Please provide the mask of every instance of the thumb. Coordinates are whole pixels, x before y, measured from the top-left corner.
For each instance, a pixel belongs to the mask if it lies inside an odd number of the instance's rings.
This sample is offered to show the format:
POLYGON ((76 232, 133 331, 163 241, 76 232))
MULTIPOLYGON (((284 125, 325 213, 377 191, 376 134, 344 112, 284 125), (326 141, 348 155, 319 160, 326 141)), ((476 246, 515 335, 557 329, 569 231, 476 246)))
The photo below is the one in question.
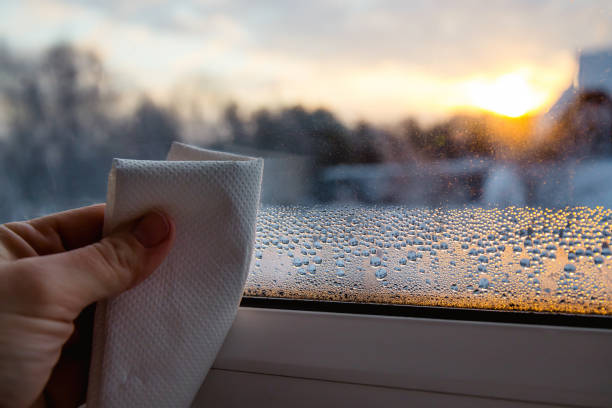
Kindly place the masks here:
POLYGON ((163 261, 171 249, 175 234, 173 221, 160 212, 151 211, 137 221, 123 226, 98 242, 78 249, 57 254, 35 258, 29 258, 22 260, 38 263, 36 269, 46 283, 46 301, 55 304, 76 315, 89 304, 102 299, 116 295, 136 285, 150 275, 163 261))

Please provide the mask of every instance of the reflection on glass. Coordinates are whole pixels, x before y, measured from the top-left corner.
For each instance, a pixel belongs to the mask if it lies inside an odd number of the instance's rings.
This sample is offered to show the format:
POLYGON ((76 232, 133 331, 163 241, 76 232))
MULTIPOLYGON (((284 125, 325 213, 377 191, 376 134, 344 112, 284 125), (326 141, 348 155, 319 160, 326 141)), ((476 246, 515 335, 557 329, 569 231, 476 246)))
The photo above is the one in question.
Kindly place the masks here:
POLYGON ((309 208, 267 207, 260 212, 252 268, 245 291, 245 295, 305 299, 531 311, 598 314, 612 314, 612 251, 610 247, 612 222, 612 210, 582 207, 553 210, 528 208, 441 210, 413 209, 401 207, 309 208))

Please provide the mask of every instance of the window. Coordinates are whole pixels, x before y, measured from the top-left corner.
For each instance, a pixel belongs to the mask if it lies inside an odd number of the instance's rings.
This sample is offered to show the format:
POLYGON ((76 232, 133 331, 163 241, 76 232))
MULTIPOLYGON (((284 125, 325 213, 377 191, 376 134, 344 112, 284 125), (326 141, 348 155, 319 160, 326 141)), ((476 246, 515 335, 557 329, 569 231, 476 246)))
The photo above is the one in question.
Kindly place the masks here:
POLYGON ((110 158, 161 159, 173 140, 266 158, 263 193, 251 273, 245 291, 248 303, 271 298, 378 305, 382 304, 599 316, 612 315, 612 186, 612 5, 607 1, 575 2, 407 2, 285 3, 222 2, 140 3, 45 0, 35 4, 11 1, 0 4, 0 176, 0 221, 20 219, 104 200, 110 158))
POLYGON ((260 212, 252 271, 248 277, 246 295, 337 301, 382 303, 453 307, 596 314, 611 314, 609 277, 612 272, 611 251, 609 245, 612 211, 608 209, 581 207, 554 210, 510 207, 503 209, 466 208, 458 209, 417 209, 402 207, 305 208, 285 207, 267 207, 260 212))

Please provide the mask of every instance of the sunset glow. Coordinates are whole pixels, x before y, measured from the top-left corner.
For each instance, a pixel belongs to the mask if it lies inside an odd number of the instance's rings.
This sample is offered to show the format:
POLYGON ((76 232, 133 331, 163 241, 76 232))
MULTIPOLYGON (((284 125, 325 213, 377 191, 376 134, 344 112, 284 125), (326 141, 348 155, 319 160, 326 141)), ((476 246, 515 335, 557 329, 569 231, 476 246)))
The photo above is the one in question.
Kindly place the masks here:
POLYGON ((54 44, 65 43, 96 54, 119 83, 113 84, 137 100, 143 93, 162 105, 170 105, 186 115, 195 110, 212 122, 218 119, 229 102, 237 103, 245 117, 262 108, 300 105, 312 109, 324 107, 348 122, 367 120, 388 125, 411 117, 429 125, 456 114, 480 114, 483 110, 507 117, 544 113, 572 83, 576 70, 577 51, 610 47, 612 4, 609 0, 541 2, 482 2, 474 14, 460 1, 424 2, 416 8, 412 2, 332 2, 317 0, 305 3, 298 13, 290 2, 181 1, 177 2, 124 2, 117 0, 102 2, 64 0, 0 1, 0 53, 4 43, 18 55, 41 55, 54 44), (330 16, 323 23, 320 16, 330 16))
POLYGON ((516 72, 507 74, 491 80, 484 80, 480 79, 471 81, 466 84, 466 90, 470 104, 478 108, 506 116, 511 117, 518 117, 530 112, 538 110, 546 103, 549 96, 547 92, 534 87, 529 83, 527 75, 522 72, 516 72))

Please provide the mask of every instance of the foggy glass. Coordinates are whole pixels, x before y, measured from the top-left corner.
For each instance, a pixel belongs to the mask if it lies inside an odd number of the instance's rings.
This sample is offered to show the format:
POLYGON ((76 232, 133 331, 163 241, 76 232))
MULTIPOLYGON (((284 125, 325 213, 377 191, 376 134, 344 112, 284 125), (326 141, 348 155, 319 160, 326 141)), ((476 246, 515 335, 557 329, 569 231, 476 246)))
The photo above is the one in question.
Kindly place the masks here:
MULTIPOLYGON (((317 62, 337 53, 360 66, 378 67, 390 53, 410 65, 410 52, 401 55, 405 41, 424 71, 432 71, 443 80, 431 84, 431 99, 451 98, 462 89, 469 93, 471 106, 463 110, 458 102, 445 112, 428 112, 429 98, 414 102, 408 88, 404 111, 390 103, 388 111, 402 111, 401 117, 347 115, 354 106, 349 92, 342 103, 313 103, 313 84, 305 82, 296 97, 279 97, 279 103, 255 103, 239 93, 234 97, 218 97, 203 108, 197 96, 203 88, 213 96, 224 84, 201 80, 164 99, 152 89, 134 87, 92 47, 83 46, 77 33, 68 41, 58 41, 34 52, 8 40, 0 42, 0 222, 20 220, 106 200, 106 179, 112 158, 163 159, 172 141, 182 141, 213 149, 265 158, 265 165, 258 235, 247 295, 325 299, 363 301, 610 314, 610 237, 612 196, 612 45, 606 33, 612 31, 612 11, 605 3, 560 5, 548 9, 525 2, 515 9, 509 3, 480 16, 471 6, 402 6, 401 16, 424 13, 426 20, 394 21, 394 4, 377 5, 371 13, 349 3, 332 11, 339 24, 331 26, 316 14, 325 7, 315 1, 294 14, 281 5, 252 5, 254 11, 243 24, 253 47, 259 40, 278 53, 263 59, 285 82, 269 92, 282 94, 283 86, 309 79, 285 74, 277 55, 317 62), (514 68, 489 80, 475 78, 456 86, 450 84, 456 74, 471 79, 463 53, 473 53, 487 71, 497 58, 525 58, 530 48, 525 33, 501 20, 499 30, 522 46, 504 51, 486 40, 493 27, 485 21, 501 14, 549 25, 569 7, 575 16, 575 32, 592 28, 578 16, 602 15, 593 42, 570 42, 565 35, 551 41, 543 30, 539 36, 573 55, 573 67, 546 101, 537 95, 536 88, 550 79, 537 70, 530 74, 514 68), (469 13, 478 23, 475 33, 448 35, 469 13), (335 219, 326 229, 334 232, 330 242, 321 241, 321 225, 335 219), (363 16, 356 28, 349 24, 351 12, 363 16), (284 32, 284 15, 297 32, 284 32), (321 21, 321 28, 300 21, 321 21), (428 19, 440 24, 431 32, 428 19), (380 258, 380 265, 367 264, 374 257, 380 258), (472 218, 482 231, 473 232, 472 218), (386 18, 394 24, 378 24, 386 18), (375 276, 383 268, 385 277, 375 276)), ((160 32, 188 20, 164 21, 162 6, 139 15, 111 2, 95 9, 120 26, 126 18, 146 23, 160 32)), ((386 91, 394 102, 394 70, 382 67, 379 75, 357 73, 356 90, 367 89, 377 101, 386 91)), ((187 15, 227 17, 212 21, 225 29, 230 17, 243 18, 240 8, 228 5, 215 12, 194 6, 187 15)), ((236 73, 251 60, 228 57, 223 69, 236 73)), ((332 81, 320 84, 322 94, 348 92, 332 81)), ((254 77, 242 85, 257 87, 269 79, 254 77)), ((159 54, 157 63, 173 58, 159 54)), ((210 73, 218 68, 211 58, 210 73)))

